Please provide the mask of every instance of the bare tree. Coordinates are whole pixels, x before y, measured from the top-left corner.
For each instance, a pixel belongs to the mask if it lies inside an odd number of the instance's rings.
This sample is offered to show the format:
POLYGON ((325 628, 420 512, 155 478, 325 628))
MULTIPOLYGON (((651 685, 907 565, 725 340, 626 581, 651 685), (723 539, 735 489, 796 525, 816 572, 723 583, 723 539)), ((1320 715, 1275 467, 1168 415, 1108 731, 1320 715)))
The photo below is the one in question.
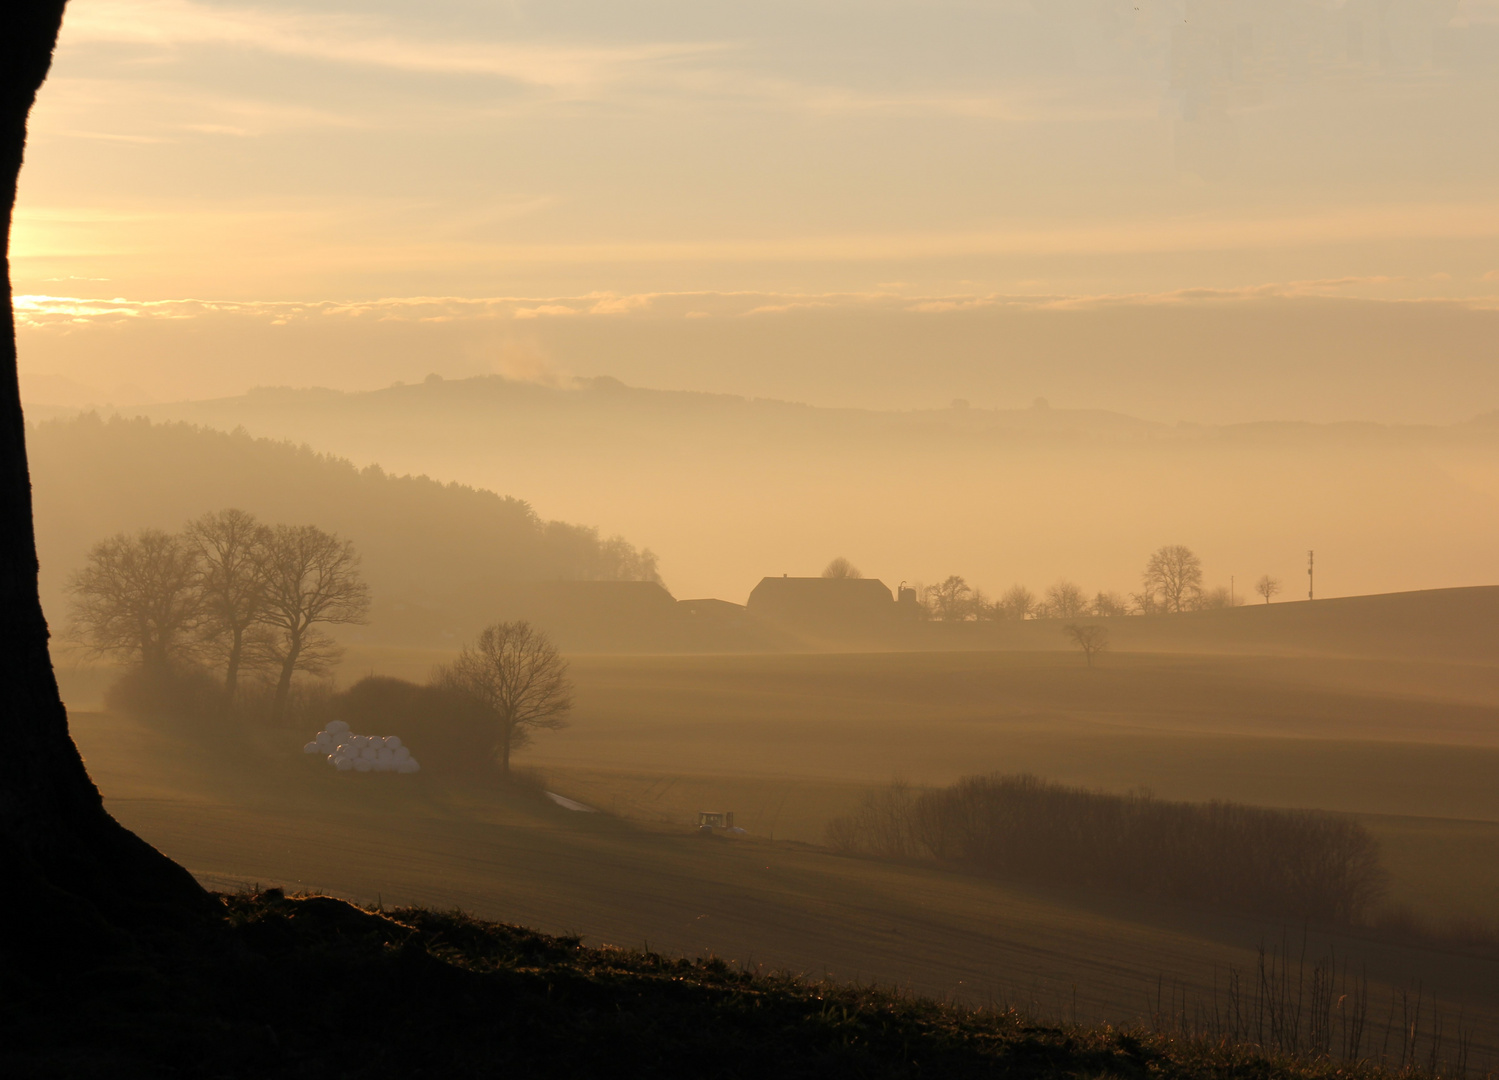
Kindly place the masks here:
POLYGON ((512 751, 528 745, 535 731, 562 729, 573 704, 567 664, 545 633, 523 621, 494 624, 484 629, 473 646, 464 646, 455 662, 436 669, 432 681, 438 686, 462 692, 486 708, 495 720, 494 754, 502 773, 509 775, 512 751))
POLYGON ((1255 589, 1258 594, 1262 596, 1267 604, 1271 602, 1271 598, 1281 591, 1281 582, 1266 573, 1256 584, 1255 589))
POLYGON ((186 538, 196 551, 202 570, 200 578, 204 634, 221 651, 225 665, 225 693, 231 702, 236 696, 240 672, 255 631, 265 619, 267 600, 267 563, 269 530, 243 510, 228 509, 203 516, 186 527, 186 538))
POLYGON ((997 619, 1002 617, 997 603, 991 603, 986 595, 981 589, 973 588, 969 600, 969 613, 972 618, 978 621, 988 621, 997 619))
POLYGON ((1094 624, 1069 624, 1063 628, 1063 633, 1073 644, 1084 652, 1089 667, 1093 667, 1093 658, 1096 653, 1103 651, 1108 647, 1108 627, 1094 624))
POLYGON ((319 626, 333 624, 358 624, 366 621, 369 604, 368 589, 359 576, 359 559, 352 544, 313 526, 277 526, 265 536, 265 624, 273 631, 269 647, 279 671, 273 702, 273 720, 282 716, 294 674, 298 670, 319 675, 338 659, 341 649, 319 626))
POLYGON ((822 572, 821 577, 832 579, 862 579, 863 573, 845 557, 839 556, 832 559, 822 572))
POLYGON ((1181 612, 1189 609, 1202 588, 1202 571, 1200 559, 1188 548, 1182 545, 1168 545, 1160 548, 1149 558, 1142 577, 1145 594, 1158 601, 1161 609, 1170 612, 1181 612))
MULTIPOLYGON (((63 0, 29 0, 0 6, 0 180, 7 217, 5 305, 7 322, 0 344, 0 640, 0 687, 7 705, 0 713, 0 739, 6 747, 9 767, 0 772, 0 863, 6 871, 4 907, 8 924, 29 929, 0 943, 0 965, 28 955, 26 940, 72 944, 86 950, 115 945, 114 927, 184 922, 219 909, 189 874, 109 816, 72 740, 48 652, 48 628, 41 608, 25 427, 18 386, 14 318, 8 274, 9 229, 24 150, 27 116, 48 70, 63 12, 63 0)), ((51 947, 30 951, 37 967, 57 971, 58 953, 51 947)))
POLYGON ((960 621, 968 618, 971 613, 973 591, 961 576, 952 575, 940 583, 926 589, 925 601, 934 618, 945 621, 960 621))
POLYGON ((1091 614, 1100 617, 1114 617, 1127 616, 1130 612, 1129 602, 1117 593, 1113 592, 1099 591, 1091 603, 1091 614))
POLYGON ((1074 583, 1063 579, 1056 583, 1047 590, 1043 604, 1044 611, 1048 617, 1057 618, 1074 619, 1087 613, 1088 602, 1082 589, 1074 583))
POLYGON ((72 596, 70 636, 86 646, 91 653, 137 664, 146 672, 161 673, 193 653, 202 616, 202 598, 199 589, 199 563, 196 550, 181 538, 157 529, 145 529, 132 536, 123 533, 97 543, 90 552, 85 566, 71 577, 66 589, 72 596))
POLYGON ((1017 584, 1007 590, 996 603, 996 608, 1004 618, 1024 620, 1034 613, 1037 603, 1035 595, 1023 585, 1017 584))
POLYGON ((1235 595, 1228 587, 1221 586, 1200 591, 1193 600, 1191 606, 1197 610, 1213 610, 1224 609, 1243 605, 1244 597, 1235 595))

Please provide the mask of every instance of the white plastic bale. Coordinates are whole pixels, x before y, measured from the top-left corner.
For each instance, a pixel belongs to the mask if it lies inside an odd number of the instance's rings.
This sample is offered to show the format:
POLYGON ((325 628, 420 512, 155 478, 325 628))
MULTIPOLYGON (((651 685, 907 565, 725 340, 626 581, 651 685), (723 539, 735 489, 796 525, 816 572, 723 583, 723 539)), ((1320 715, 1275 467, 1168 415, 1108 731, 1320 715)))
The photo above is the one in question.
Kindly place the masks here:
POLYGON ((376 760, 382 762, 392 762, 395 758, 395 752, 387 748, 380 748, 376 753, 376 760))
POLYGON ((339 771, 349 771, 355 767, 355 763, 349 758, 340 756, 333 759, 334 766, 339 771))
POLYGON ((378 757, 378 752, 371 746, 365 746, 359 751, 358 755, 359 759, 364 760, 373 761, 378 757))
POLYGON ((397 750, 402 748, 402 741, 399 736, 392 735, 387 737, 385 741, 385 745, 393 750, 397 750))
POLYGON ((374 771, 387 772, 394 771, 394 762, 388 759, 377 759, 373 764, 374 771))
POLYGON ((324 752, 322 747, 315 740, 304 745, 303 752, 310 754, 324 752))
POLYGON ((335 745, 336 741, 330 732, 325 730, 317 733, 315 740, 318 744, 330 750, 335 745))
POLYGON ((411 751, 406 746, 398 746, 393 751, 393 755, 396 760, 405 760, 411 758, 411 751))
POLYGON ((336 720, 327 724, 327 731, 331 734, 335 735, 348 732, 350 728, 348 723, 340 720, 336 720))
POLYGON ((353 766, 354 770, 363 773, 372 771, 373 767, 373 762, 365 758, 359 758, 353 762, 353 766))
POLYGON ((414 759, 406 758, 395 763, 394 768, 396 772, 404 774, 414 773, 419 771, 420 766, 414 759))

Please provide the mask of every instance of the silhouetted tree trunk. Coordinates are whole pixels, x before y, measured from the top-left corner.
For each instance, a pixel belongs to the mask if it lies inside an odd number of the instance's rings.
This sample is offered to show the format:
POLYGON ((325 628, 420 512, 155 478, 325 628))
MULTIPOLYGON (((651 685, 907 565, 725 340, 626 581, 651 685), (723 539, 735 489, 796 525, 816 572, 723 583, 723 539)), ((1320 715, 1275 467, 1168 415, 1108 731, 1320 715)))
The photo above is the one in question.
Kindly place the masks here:
POLYGON ((40 604, 24 422, 19 395, 8 245, 29 110, 48 69, 64 6, 63 0, 15 0, 0 7, 0 176, 6 208, 4 356, 0 358, 0 740, 7 748, 7 761, 0 773, 0 917, 6 929, 0 940, 0 954, 24 959, 28 951, 66 953, 68 945, 98 945, 114 936, 110 927, 177 918, 208 909, 208 899, 189 874, 110 818, 71 738, 47 649, 48 631, 40 604))
POLYGON ((272 713, 273 719, 279 722, 284 715, 293 680, 303 650, 302 635, 294 629, 286 634, 283 641, 284 653, 274 693, 272 713))

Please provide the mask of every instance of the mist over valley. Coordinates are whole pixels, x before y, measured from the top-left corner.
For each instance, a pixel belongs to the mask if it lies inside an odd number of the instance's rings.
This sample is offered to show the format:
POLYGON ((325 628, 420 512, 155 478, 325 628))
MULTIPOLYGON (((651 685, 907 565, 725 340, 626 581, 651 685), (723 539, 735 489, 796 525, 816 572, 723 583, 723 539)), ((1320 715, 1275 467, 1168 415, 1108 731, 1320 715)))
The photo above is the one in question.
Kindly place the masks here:
POLYGON ((1499 0, 1024 0, 766 4, 281 0, 29 0, 0 7, 0 157, 10 193, 0 447, 0 1075, 7 1077, 716 1077, 1071 1080, 1497 1080, 1499 1054, 1499 139, 1499 0))
POLYGON ((1204 556, 1212 585, 1248 591, 1265 572, 1289 582, 1305 576, 1305 551, 1321 551, 1320 596, 1461 586, 1493 578, 1494 556, 1484 537, 1499 525, 1498 427, 1484 417, 1447 425, 1262 423, 1222 425, 1172 424, 1042 401, 1021 410, 991 410, 960 403, 941 409, 898 411, 816 408, 784 401, 633 388, 603 377, 561 386, 485 377, 425 382, 364 393, 266 388, 240 397, 122 411, 295 442, 397 475, 410 473, 474 486, 524 500, 544 517, 589 523, 656 553, 663 578, 678 598, 712 596, 740 603, 765 574, 816 574, 832 555, 843 554, 893 587, 901 580, 933 583, 955 573, 994 596, 1018 581, 1038 591, 1065 577, 1089 591, 1132 591, 1145 556, 1163 543, 1186 543, 1204 556))

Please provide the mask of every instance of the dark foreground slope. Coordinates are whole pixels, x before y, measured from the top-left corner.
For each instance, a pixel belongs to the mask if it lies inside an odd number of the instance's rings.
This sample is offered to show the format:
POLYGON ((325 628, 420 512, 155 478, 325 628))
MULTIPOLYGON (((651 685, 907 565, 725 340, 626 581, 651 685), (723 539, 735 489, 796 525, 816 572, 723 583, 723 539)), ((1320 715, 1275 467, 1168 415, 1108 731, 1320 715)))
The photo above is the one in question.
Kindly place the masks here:
POLYGON ((256 896, 222 896, 223 919, 184 940, 158 941, 123 954, 81 957, 60 946, 54 958, 33 954, 42 972, 0 968, 0 1066, 8 1077, 388 1077, 705 1075, 799 1077, 1132 1076, 1169 1078, 1378 1075, 1375 1070, 1321 1062, 1303 1066, 1243 1047, 1098 1029, 1038 1026, 1013 1013, 963 1009, 868 988, 817 983, 737 970, 715 959, 675 960, 647 952, 584 949, 577 940, 418 909, 373 913, 330 898, 289 898, 272 889, 256 896))

